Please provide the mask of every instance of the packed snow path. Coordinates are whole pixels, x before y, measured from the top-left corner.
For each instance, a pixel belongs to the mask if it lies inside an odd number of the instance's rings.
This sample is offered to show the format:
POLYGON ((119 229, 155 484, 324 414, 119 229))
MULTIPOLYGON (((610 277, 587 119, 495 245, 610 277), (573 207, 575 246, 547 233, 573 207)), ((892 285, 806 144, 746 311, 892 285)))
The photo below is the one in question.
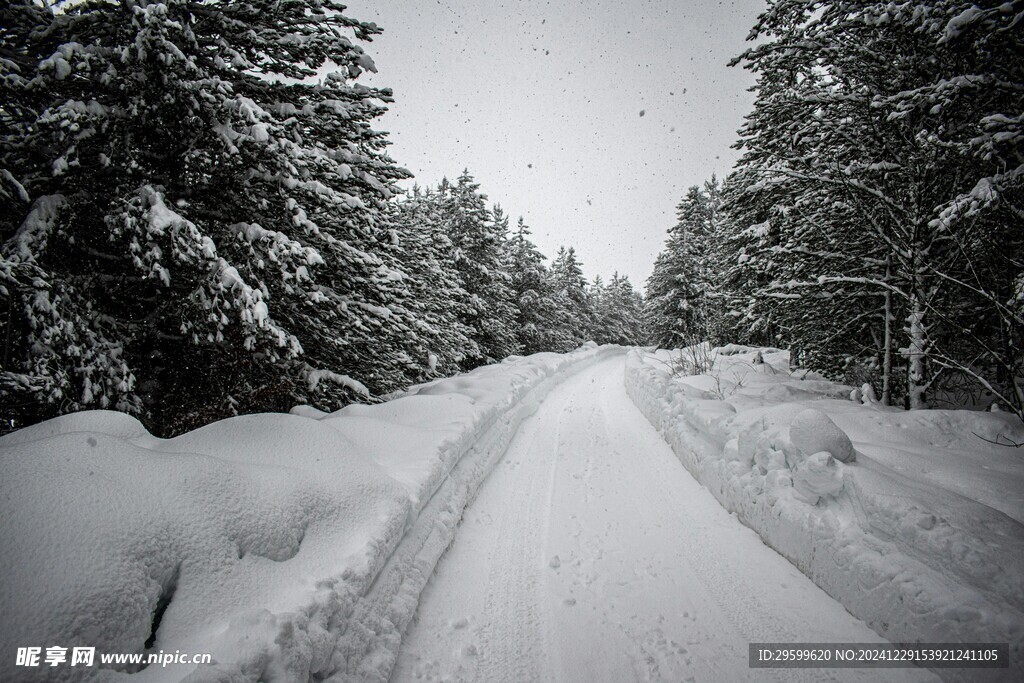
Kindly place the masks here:
POLYGON ((733 517, 686 472, 668 446, 628 399, 623 384, 623 359, 620 355, 589 367, 554 389, 523 426, 465 514, 459 532, 422 596, 418 612, 403 641, 392 681, 440 680, 491 681, 561 681, 930 680, 930 673, 916 670, 802 669, 772 670, 747 668, 749 641, 875 642, 881 639, 733 517))

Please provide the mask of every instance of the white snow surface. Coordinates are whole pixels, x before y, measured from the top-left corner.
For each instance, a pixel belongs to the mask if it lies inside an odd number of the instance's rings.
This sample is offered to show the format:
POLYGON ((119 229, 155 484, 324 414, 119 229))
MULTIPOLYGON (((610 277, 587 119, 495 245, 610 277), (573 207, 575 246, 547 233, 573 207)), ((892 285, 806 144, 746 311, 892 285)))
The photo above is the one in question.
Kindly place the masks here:
POLYGON ((731 515, 682 466, 669 447, 626 396, 621 355, 587 367, 556 388, 523 425, 502 460, 466 511, 458 534, 423 594, 419 609, 402 645, 392 681, 484 681, 581 683, 643 681, 936 681, 931 672, 913 669, 753 669, 748 667, 748 642, 885 642, 731 515))
POLYGON ((503 453, 519 425, 552 386, 579 369, 621 349, 590 345, 570 354, 537 354, 416 387, 379 406, 352 405, 329 415, 303 405, 289 414, 250 415, 224 420, 168 440, 153 438, 137 420, 118 412, 94 411, 69 414, 0 438, 0 570, 5 582, 0 601, 0 680, 233 681, 388 680, 403 632, 416 607, 420 592, 454 534, 463 509, 503 453), (144 652, 158 602, 169 601, 150 651, 212 653, 213 666, 149 666, 135 673, 96 667, 16 667, 14 654, 17 647, 95 646, 98 653, 144 652))
POLYGON ((1024 424, 1002 413, 941 410, 908 411, 850 399, 861 393, 802 370, 790 372, 788 351, 730 346, 714 351, 715 363, 708 373, 691 377, 672 372, 680 352, 632 350, 627 358, 626 384, 630 397, 675 451, 681 462, 724 506, 846 608, 891 642, 1009 642, 1010 669, 936 669, 945 680, 1024 681, 1024 452, 990 442, 1024 442, 1024 424))
POLYGON ((786 352, 733 346, 722 349, 712 373, 693 377, 672 376, 667 355, 589 345, 571 354, 536 354, 412 388, 377 406, 352 405, 331 415, 302 405, 289 415, 265 414, 226 419, 167 441, 151 436, 135 418, 109 411, 76 412, 0 438, 0 681, 54 680, 231 682, 438 680, 930 680, 931 672, 916 670, 748 670, 747 641, 1010 642, 1011 670, 938 670, 948 680, 1020 680, 1024 604, 1024 460, 1019 451, 983 441, 1024 441, 1024 428, 1008 415, 955 411, 906 412, 848 400, 852 389, 789 368, 786 352), (16 647, 84 646, 101 653, 164 652, 212 653, 214 665, 153 665, 136 672, 94 667, 16 667, 16 647), (160 603, 168 604, 150 649, 144 648, 160 603))

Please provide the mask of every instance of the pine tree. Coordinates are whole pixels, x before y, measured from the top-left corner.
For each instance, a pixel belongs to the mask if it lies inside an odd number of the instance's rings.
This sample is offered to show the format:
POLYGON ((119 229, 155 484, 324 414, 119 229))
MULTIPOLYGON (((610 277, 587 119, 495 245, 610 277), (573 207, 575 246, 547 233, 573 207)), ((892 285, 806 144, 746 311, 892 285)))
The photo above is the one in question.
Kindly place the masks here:
POLYGON ((930 269, 949 291, 949 296, 930 312, 948 332, 930 350, 930 362, 947 375, 940 383, 946 389, 959 377, 982 388, 1004 406, 1024 418, 1024 262, 1024 97, 1024 65, 1018 57, 1024 50, 1024 37, 1019 26, 1024 14, 1019 7, 994 2, 976 3, 946 0, 896 17, 934 42, 944 75, 920 89, 900 92, 884 101, 894 117, 926 118, 940 148, 959 164, 943 169, 964 178, 956 194, 938 207, 930 226, 949 235, 952 245, 951 267, 930 269))
POLYGON ((598 275, 589 290, 594 309, 594 325, 593 340, 600 344, 639 345, 645 343, 647 337, 644 319, 643 298, 634 289, 627 276, 621 276, 616 271, 606 287, 598 275))
POLYGON ((529 239, 530 231, 520 216, 515 232, 507 242, 507 268, 511 278, 511 285, 516 311, 516 322, 515 333, 519 353, 526 355, 541 352, 565 349, 572 346, 572 341, 566 330, 562 329, 561 316, 565 308, 556 298, 548 268, 544 265, 545 257, 529 239))
POLYGON ((739 233, 765 224, 764 274, 770 281, 751 294, 760 309, 774 301, 777 335, 825 370, 866 359, 881 372, 884 397, 892 391, 897 355, 902 361, 908 405, 925 408, 932 396, 947 390, 957 378, 971 377, 1009 403, 1019 402, 1019 389, 1009 377, 1020 369, 1020 329, 1009 312, 1020 257, 991 259, 994 239, 1008 239, 1009 253, 1019 253, 1019 188, 1020 144, 1010 112, 1019 112, 1019 96, 1010 94, 1022 80, 1019 65, 1020 34, 1008 29, 1020 18, 1004 5, 824 2, 785 0, 772 4, 751 34, 762 41, 740 58, 758 74, 757 102, 742 132, 742 172, 730 186, 726 205, 739 233), (981 304, 990 312, 964 345, 966 323, 981 304), (980 215, 990 209, 1002 218, 989 222, 980 215))
POLYGON ((775 213, 776 205, 766 202, 742 203, 743 194, 736 192, 731 188, 745 186, 749 172, 741 166, 724 181, 721 194, 723 198, 716 234, 709 246, 709 269, 717 283, 715 305, 717 310, 716 333, 712 338, 716 344, 735 343, 766 346, 780 343, 778 308, 777 303, 755 295, 773 282, 775 262, 771 256, 779 243, 779 231, 774 227, 769 217, 775 213))
POLYGON ((558 350, 567 351, 586 342, 592 336, 594 327, 593 310, 581 264, 577 258, 574 247, 565 248, 563 245, 559 250, 552 264, 550 274, 551 284, 559 302, 563 307, 561 328, 569 341, 569 346, 558 350))
POLYGON ((480 355, 475 343, 470 337, 472 331, 460 321, 469 311, 458 308, 469 298, 459 283, 457 274, 452 268, 454 246, 447 234, 439 195, 431 190, 424 192, 415 186, 395 208, 392 220, 396 257, 402 264, 410 287, 412 316, 414 320, 415 336, 421 346, 418 355, 425 360, 419 367, 422 373, 413 380, 418 382, 440 376, 456 375, 466 358, 480 355))
POLYGON ((679 348, 710 339, 714 334, 714 326, 717 316, 712 310, 712 292, 713 286, 709 262, 711 241, 717 230, 717 221, 719 185, 713 177, 704 187, 692 186, 677 208, 677 224, 670 230, 665 249, 658 255, 654 270, 647 283, 646 315, 653 341, 661 347, 679 348))
POLYGON ((507 230, 507 221, 499 212, 498 221, 486 207, 486 196, 479 191, 479 185, 465 169, 453 186, 444 180, 439 190, 442 197, 445 226, 454 246, 453 260, 460 284, 467 297, 459 306, 462 316, 461 322, 471 330, 471 338, 476 343, 477 355, 468 355, 463 364, 463 370, 500 360, 516 351, 516 342, 513 330, 515 315, 508 273, 503 268, 504 242, 507 230))
POLYGON ((5 359, 0 377, 6 404, 29 406, 17 415, 23 421, 87 407, 108 407, 140 414, 158 433, 172 433, 224 414, 282 408, 303 400, 325 407, 401 385, 408 377, 404 336, 412 321, 402 319, 397 305, 408 296, 400 270, 387 253, 388 230, 378 219, 392 193, 392 182, 406 175, 384 153, 386 138, 369 127, 391 95, 353 82, 373 62, 349 36, 367 40, 380 30, 349 18, 330 0, 301 2, 167 0, 112 3, 94 0, 42 11, 1 34, 5 56, 33 22, 44 22, 33 36, 45 36, 47 57, 16 64, 20 79, 5 79, 29 105, 4 106, 4 165, 21 171, 22 205, 0 218, 4 241, 0 265, 3 280, 5 359), (312 79, 329 59, 337 69, 318 81, 312 79))

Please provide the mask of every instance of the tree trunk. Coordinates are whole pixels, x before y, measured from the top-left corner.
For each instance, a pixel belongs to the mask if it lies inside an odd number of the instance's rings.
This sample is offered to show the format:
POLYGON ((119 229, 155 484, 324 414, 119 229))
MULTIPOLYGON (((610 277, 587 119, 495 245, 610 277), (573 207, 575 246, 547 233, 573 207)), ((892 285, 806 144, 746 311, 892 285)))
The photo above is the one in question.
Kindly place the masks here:
MULTIPOLYGON (((892 291, 886 288, 884 296, 884 329, 883 352, 883 375, 882 380, 881 403, 886 406, 890 405, 891 397, 892 347, 893 340, 892 333, 893 314, 892 309, 892 291)), ((886 270, 885 279, 888 284, 891 279, 891 254, 886 258, 886 270)))
POLYGON ((925 369, 926 349, 925 326, 924 322, 925 314, 919 294, 915 293, 911 299, 911 311, 907 319, 908 325, 909 345, 905 352, 908 362, 908 384, 909 406, 911 410, 924 409, 928 407, 925 395, 927 387, 927 381, 925 369))

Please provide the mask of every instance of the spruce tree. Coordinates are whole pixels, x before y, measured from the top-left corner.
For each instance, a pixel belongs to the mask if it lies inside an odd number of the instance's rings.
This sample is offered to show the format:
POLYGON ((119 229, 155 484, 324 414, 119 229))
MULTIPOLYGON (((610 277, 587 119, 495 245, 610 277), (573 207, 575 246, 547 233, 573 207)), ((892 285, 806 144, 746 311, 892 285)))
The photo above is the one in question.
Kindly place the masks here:
MULTIPOLYGON (((718 311, 716 344, 735 343, 757 345, 772 345, 780 343, 779 322, 776 303, 754 295, 773 282, 775 262, 770 257, 779 244, 778 231, 768 218, 774 213, 775 205, 764 203, 742 204, 724 202, 716 235, 710 246, 710 269, 717 282, 716 303, 718 311)), ((744 184, 747 171, 741 166, 725 179, 722 192, 723 197, 733 197, 731 186, 744 184)))
POLYGON ((560 317, 564 309, 555 296, 548 268, 544 264, 545 258, 529 238, 530 231, 520 216, 515 231, 507 243, 507 264, 516 311, 515 334, 519 353, 526 355, 546 351, 560 350, 571 346, 572 342, 566 330, 562 329, 560 317))
POLYGON ((515 351, 516 343, 513 327, 515 316, 509 275, 504 268, 503 260, 507 223, 500 212, 497 221, 486 206, 486 198, 468 170, 464 171, 453 185, 444 180, 440 186, 446 230, 453 243, 453 264, 467 298, 459 304, 462 323, 470 329, 476 355, 467 355, 462 368, 467 369, 501 360, 515 351))
POLYGON ((562 246, 559 250, 552 264, 550 275, 552 286, 563 309, 561 329, 566 333, 569 346, 559 350, 568 351, 588 341, 593 334, 594 326, 593 310, 581 264, 573 247, 566 248, 562 246))
POLYGON ((19 201, 0 218, 5 350, 1 379, 6 405, 22 405, 18 420, 32 420, 80 408, 107 407, 140 414, 157 433, 172 433, 220 416, 253 410, 284 409, 303 400, 325 408, 401 385, 408 377, 400 302, 409 295, 397 264, 387 254, 388 233, 380 218, 395 180, 406 175, 385 153, 385 135, 369 128, 391 93, 354 83, 373 63, 354 40, 368 40, 380 29, 351 19, 331 0, 300 2, 189 0, 107 2, 93 0, 62 5, 59 13, 18 6, 24 19, 2 33, 5 70, 19 70, 4 86, 20 89, 19 104, 4 107, 3 167, 18 169, 19 201), (35 49, 46 46, 44 59, 9 60, 22 37, 35 49), (335 70, 315 79, 329 59, 335 70))
POLYGON ((415 186, 395 207, 392 223, 395 234, 393 239, 395 256, 403 265, 403 271, 407 277, 411 297, 408 304, 414 323, 414 335, 418 344, 417 357, 424 361, 418 365, 420 372, 414 381, 455 374, 460 370, 466 358, 480 356, 476 344, 470 337, 472 332, 461 320, 469 314, 463 306, 469 297, 459 283, 458 274, 452 269, 454 245, 447 234, 439 195, 430 189, 424 192, 415 186))
POLYGON ((853 361, 868 361, 882 376, 884 397, 897 384, 896 365, 900 364, 909 407, 923 407, 963 379, 975 382, 1012 407, 1021 403, 1019 383, 1021 327, 1013 312, 1015 279, 1020 271, 1020 136, 1015 134, 1021 81, 1020 32, 1010 29, 1019 19, 1006 5, 941 2, 926 5, 903 3, 804 2, 788 0, 772 4, 751 34, 761 42, 740 59, 758 75, 757 102, 742 131, 743 160, 725 203, 740 234, 762 224, 773 241, 763 253, 768 283, 752 292, 755 309, 776 302, 777 335, 819 365, 832 372, 853 361), (997 242, 1005 244, 1002 257, 992 249, 997 242))
POLYGON ((711 242, 717 231, 718 194, 719 187, 716 179, 712 178, 704 187, 692 186, 677 208, 677 222, 670 231, 666 246, 657 258, 654 270, 647 283, 646 316, 652 339, 657 345, 668 348, 680 348, 711 339, 716 318, 712 310, 712 279, 709 264, 711 242))
POLYGON ((639 345, 645 343, 647 339, 642 298, 634 289, 627 276, 621 276, 616 271, 606 286, 598 275, 589 290, 594 309, 594 325, 593 340, 600 344, 639 345))

